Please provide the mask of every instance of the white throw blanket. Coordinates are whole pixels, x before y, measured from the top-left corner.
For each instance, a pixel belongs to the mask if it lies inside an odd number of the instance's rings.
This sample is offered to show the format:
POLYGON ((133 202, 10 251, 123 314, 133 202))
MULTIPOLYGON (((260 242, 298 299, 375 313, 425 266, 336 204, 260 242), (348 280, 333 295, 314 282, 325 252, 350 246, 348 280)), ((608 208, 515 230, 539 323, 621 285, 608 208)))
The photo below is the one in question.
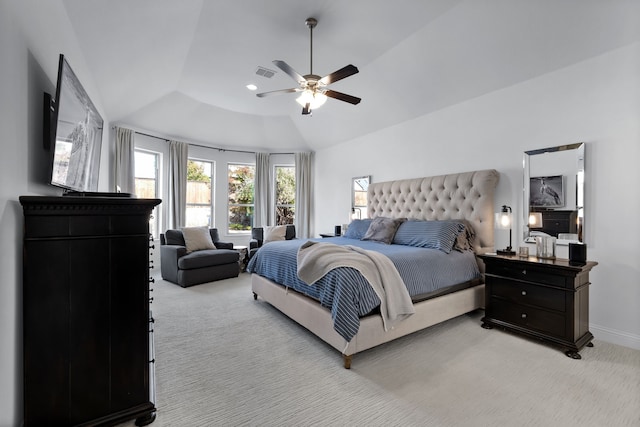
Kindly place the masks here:
POLYGON ((297 255, 298 277, 307 284, 312 285, 332 270, 339 267, 350 267, 358 270, 371 285, 381 301, 380 309, 385 331, 415 312, 410 296, 404 283, 395 266, 387 256, 374 251, 369 251, 355 246, 307 241, 300 248, 297 255))

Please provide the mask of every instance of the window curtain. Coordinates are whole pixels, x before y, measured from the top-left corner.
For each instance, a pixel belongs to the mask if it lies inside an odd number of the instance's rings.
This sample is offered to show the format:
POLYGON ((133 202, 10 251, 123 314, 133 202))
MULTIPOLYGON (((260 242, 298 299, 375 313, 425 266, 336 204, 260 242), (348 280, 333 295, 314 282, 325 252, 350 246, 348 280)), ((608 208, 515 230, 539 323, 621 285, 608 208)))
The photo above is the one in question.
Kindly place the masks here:
POLYGON ((169 184, 169 212, 168 229, 178 229, 185 226, 186 218, 186 203, 187 181, 188 144, 177 141, 169 141, 169 172, 168 176, 169 184))
POLYGON ((299 238, 307 238, 311 237, 311 220, 312 198, 312 152, 300 152, 295 154, 295 177, 296 181, 295 204, 295 217, 296 233, 299 238))
POLYGON ((255 204, 254 227, 262 227, 271 225, 271 216, 272 218, 271 209, 270 196, 271 192, 270 177, 270 170, 269 165, 270 157, 269 153, 263 153, 257 152, 256 157, 255 177, 254 186, 254 202, 255 204))
POLYGON ((115 182, 116 186, 115 191, 119 191, 125 193, 135 193, 135 156, 134 131, 130 129, 116 127, 115 168, 115 182))

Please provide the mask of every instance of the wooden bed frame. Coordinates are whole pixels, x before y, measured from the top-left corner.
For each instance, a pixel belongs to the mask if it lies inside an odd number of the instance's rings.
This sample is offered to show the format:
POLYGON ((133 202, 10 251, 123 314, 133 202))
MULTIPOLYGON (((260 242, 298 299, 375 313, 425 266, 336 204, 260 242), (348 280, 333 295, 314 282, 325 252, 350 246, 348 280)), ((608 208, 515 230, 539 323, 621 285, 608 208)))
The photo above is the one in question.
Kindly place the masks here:
MULTIPOLYGON (((470 222, 476 234, 474 249, 477 254, 493 251, 494 191, 500 176, 496 170, 482 170, 462 173, 370 184, 368 192, 368 213, 371 218, 379 216, 428 220, 464 219, 470 222)), ((342 353, 345 368, 349 369, 354 354, 480 308, 484 307, 484 283, 414 304, 415 314, 388 331, 384 330, 381 315, 373 315, 362 318, 358 332, 349 343, 334 330, 330 311, 315 300, 258 275, 252 274, 252 289, 255 299, 260 297, 342 353)), ((478 260, 480 268, 484 271, 482 262, 478 260)))

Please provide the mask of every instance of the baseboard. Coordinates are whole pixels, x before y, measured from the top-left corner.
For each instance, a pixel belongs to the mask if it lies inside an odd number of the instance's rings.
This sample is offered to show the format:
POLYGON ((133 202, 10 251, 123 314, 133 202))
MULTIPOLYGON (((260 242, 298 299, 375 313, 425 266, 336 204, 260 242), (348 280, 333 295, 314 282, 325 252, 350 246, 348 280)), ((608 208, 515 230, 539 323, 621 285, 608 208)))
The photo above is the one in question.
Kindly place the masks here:
POLYGON ((596 339, 623 346, 635 349, 640 350, 640 336, 630 333, 612 329, 593 324, 591 323, 589 326, 592 333, 596 339))

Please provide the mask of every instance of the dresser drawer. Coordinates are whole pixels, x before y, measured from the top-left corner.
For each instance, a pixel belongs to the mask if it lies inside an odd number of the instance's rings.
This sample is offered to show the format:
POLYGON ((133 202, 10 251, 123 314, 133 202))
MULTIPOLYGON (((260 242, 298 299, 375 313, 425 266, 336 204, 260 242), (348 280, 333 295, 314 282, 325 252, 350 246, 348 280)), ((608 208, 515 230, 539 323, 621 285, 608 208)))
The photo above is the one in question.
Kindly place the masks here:
POLYGON ((565 311, 567 292, 559 289, 553 289, 522 282, 513 281, 503 278, 497 277, 493 277, 490 283, 490 291, 492 296, 501 298, 516 304, 530 305, 563 312, 565 311))
POLYGON ((566 334, 565 327, 565 316, 561 314, 512 303, 498 298, 492 297, 487 308, 487 317, 505 322, 528 329, 561 338, 564 338, 566 334))
POLYGON ((561 287, 572 287, 573 282, 567 283, 567 278, 548 269, 538 268, 530 266, 521 266, 506 264, 493 265, 487 272, 487 274, 499 277, 501 276, 513 279, 538 283, 561 287))

